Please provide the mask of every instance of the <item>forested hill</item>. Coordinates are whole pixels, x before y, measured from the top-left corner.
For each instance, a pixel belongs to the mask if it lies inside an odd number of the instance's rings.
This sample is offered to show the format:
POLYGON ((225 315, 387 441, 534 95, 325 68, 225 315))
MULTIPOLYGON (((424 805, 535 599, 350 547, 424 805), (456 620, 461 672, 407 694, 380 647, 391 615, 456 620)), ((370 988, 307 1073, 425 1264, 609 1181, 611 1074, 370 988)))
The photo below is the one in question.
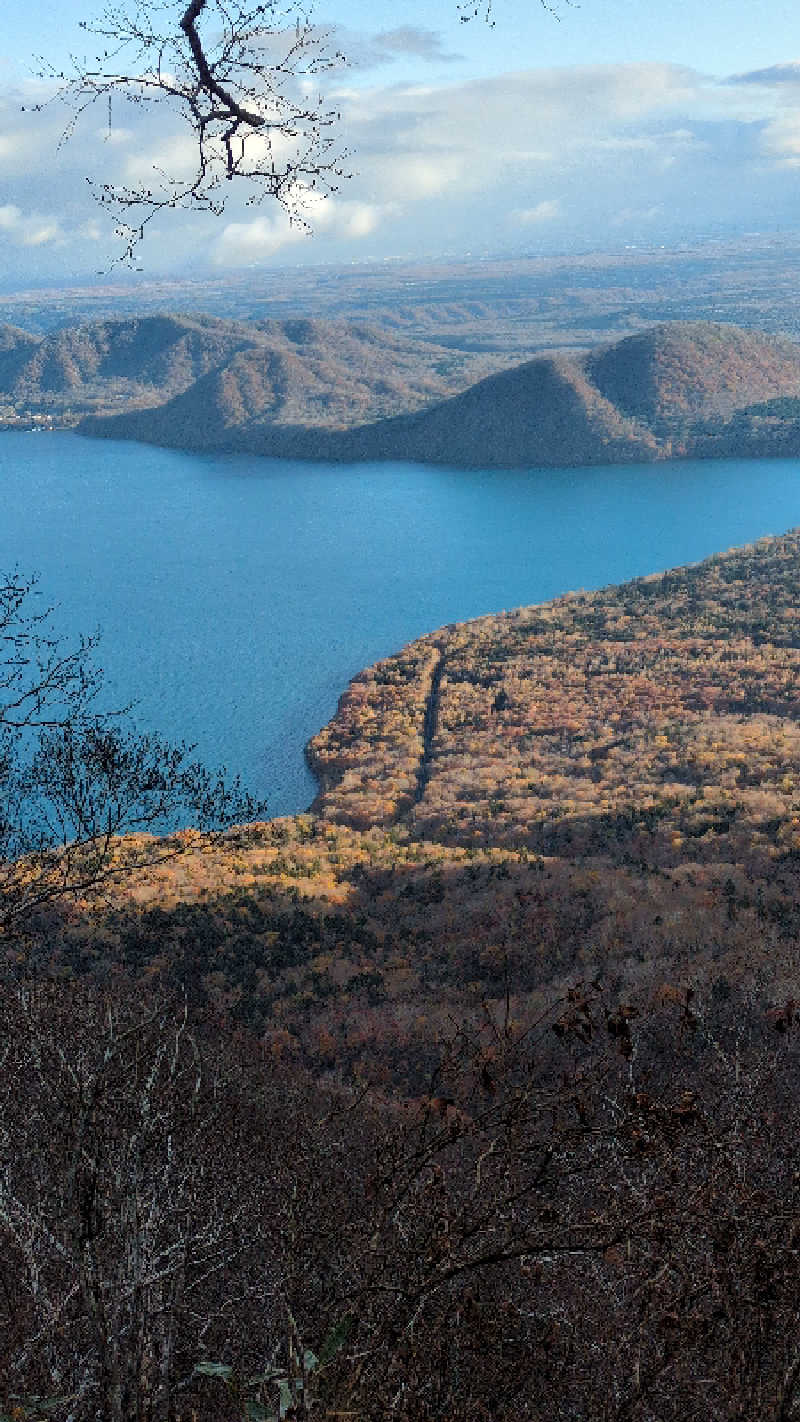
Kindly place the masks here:
POLYGON ((418 407, 459 390, 486 373, 511 362, 507 358, 455 352, 365 324, 356 325, 336 320, 271 320, 249 322, 206 316, 167 315, 100 321, 60 329, 40 338, 8 326, 0 327, 0 404, 20 415, 44 415, 60 419, 120 411, 133 412, 166 406, 166 424, 153 414, 149 438, 172 432, 173 440, 210 446, 229 430, 244 427, 256 420, 307 425, 350 425, 418 407))
POLYGON ((168 315, 141 319, 109 320, 60 329, 44 337, 34 337, 5 326, 0 337, 0 398, 19 409, 60 414, 65 410, 81 412, 159 403, 191 385, 204 373, 231 358, 235 352, 255 343, 258 335, 245 323, 211 317, 178 317, 168 315))
POLYGON ((423 1080, 449 1022, 510 990, 521 1021, 576 975, 610 974, 622 993, 637 986, 726 979, 728 989, 791 996, 800 906, 800 531, 661 575, 439 630, 359 675, 343 695, 337 716, 311 743, 309 754, 322 786, 311 814, 232 831, 215 849, 195 852, 190 837, 181 856, 44 925, 42 972, 142 978, 187 984, 197 1002, 256 1026, 273 1049, 318 1071, 358 1069, 411 1087, 423 1080))
POLYGON ((325 819, 361 828, 403 822, 415 837, 452 845, 497 846, 626 862, 631 853, 654 867, 697 861, 770 862, 776 845, 800 849, 800 646, 800 536, 796 533, 712 558, 703 563, 592 593, 574 593, 547 604, 482 618, 436 631, 354 678, 332 722, 309 744, 309 759, 322 784, 315 808, 325 819))
POLYGON ((728 418, 735 410, 795 390, 800 362, 800 350, 792 341, 730 326, 704 322, 677 322, 661 325, 591 353, 586 362, 586 375, 606 398, 627 416, 641 420, 658 433, 669 435, 685 427, 687 422, 728 418))
MULTIPOLYGON (((159 408, 84 422, 83 431, 98 436, 132 438, 173 446, 334 460, 402 459, 484 467, 615 463, 692 455, 792 453, 800 449, 800 399, 800 349, 788 340, 702 321, 659 326, 584 356, 546 355, 491 375, 442 399, 436 392, 429 349, 424 378, 413 381, 409 372, 421 373, 421 348, 403 351, 397 334, 341 327, 334 352, 327 336, 324 361, 316 351, 326 323, 284 323, 308 326, 315 334, 290 350, 256 346, 239 353, 159 408)), ((436 378, 468 385, 464 361, 456 368, 440 354, 435 363, 436 378)))
POLYGON ((706 322, 665 324, 586 353, 542 354, 519 365, 513 352, 455 350, 384 326, 327 319, 242 321, 206 316, 165 315, 94 322, 35 336, 11 326, 0 326, 0 420, 7 425, 30 421, 78 424, 82 433, 96 437, 127 438, 179 448, 329 460, 399 459, 478 467, 553 466, 619 463, 685 456, 794 454, 800 450, 800 348, 783 338, 706 322))

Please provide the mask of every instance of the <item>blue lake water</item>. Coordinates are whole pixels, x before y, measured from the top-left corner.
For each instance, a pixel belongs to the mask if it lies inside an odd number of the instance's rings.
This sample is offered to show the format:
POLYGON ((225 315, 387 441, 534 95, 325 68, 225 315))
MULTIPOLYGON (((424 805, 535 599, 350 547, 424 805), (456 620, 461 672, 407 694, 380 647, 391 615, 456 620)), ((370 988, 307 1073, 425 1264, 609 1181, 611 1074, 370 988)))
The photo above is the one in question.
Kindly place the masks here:
POLYGON ((316 790, 301 753, 306 740, 329 719, 349 678, 363 667, 442 624, 546 599, 573 588, 592 588, 675 565, 800 524, 800 461, 723 461, 568 470, 463 471, 396 464, 341 466, 184 454, 131 444, 86 441, 75 435, 11 432, 0 435, 0 570, 35 571, 65 633, 102 629, 101 660, 117 705, 136 699, 139 726, 196 743, 204 759, 242 774, 253 793, 267 798, 273 815, 304 809, 316 790))

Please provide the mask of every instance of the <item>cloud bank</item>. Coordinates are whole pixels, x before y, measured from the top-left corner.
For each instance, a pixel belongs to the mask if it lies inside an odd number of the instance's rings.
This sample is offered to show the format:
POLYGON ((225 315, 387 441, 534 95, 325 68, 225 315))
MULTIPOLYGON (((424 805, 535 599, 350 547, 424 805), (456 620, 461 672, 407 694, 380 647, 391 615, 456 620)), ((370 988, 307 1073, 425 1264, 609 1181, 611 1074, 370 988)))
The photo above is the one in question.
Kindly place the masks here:
MULTIPOLYGON (((658 240, 795 224, 798 206, 793 169, 800 166, 800 63, 791 62, 719 80, 673 64, 637 64, 525 70, 473 81, 391 82, 391 55, 412 52, 422 60, 448 58, 434 32, 401 28, 364 38, 364 69, 329 74, 326 97, 341 113, 340 138, 350 175, 328 199, 306 191, 305 208, 312 237, 272 203, 249 208, 232 192, 224 217, 175 211, 158 216, 141 251, 148 272, 195 271, 254 265, 545 249, 658 240), (365 81, 368 62, 383 79, 365 81)), ((0 103, 0 248, 7 277, 55 276, 95 271, 115 255, 113 227, 92 202, 86 179, 159 183, 159 172, 185 173, 193 161, 188 132, 165 110, 128 110, 103 128, 94 114, 66 145, 58 145, 64 117, 51 107, 35 114, 21 111, 31 96, 19 91, 0 103)))

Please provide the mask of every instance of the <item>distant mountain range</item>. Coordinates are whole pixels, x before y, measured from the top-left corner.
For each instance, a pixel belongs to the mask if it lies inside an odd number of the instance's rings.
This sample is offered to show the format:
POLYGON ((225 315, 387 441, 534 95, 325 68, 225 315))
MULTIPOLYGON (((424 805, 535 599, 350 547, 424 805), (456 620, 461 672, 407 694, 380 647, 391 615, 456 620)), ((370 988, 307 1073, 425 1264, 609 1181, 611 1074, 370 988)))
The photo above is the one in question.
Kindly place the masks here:
POLYGON ((76 327, 67 327, 40 339, 8 326, 0 328, 0 397, 17 406, 61 413, 67 409, 81 412, 98 408, 159 404, 189 386, 207 372, 231 359, 237 351, 254 343, 255 335, 245 324, 211 317, 177 318, 166 316, 137 320, 103 321, 76 327))
POLYGON ((679 458, 800 454, 800 348, 787 339, 708 322, 663 324, 584 354, 543 355, 498 371, 503 357, 472 356, 373 325, 331 320, 242 322, 210 317, 165 316, 91 323, 38 338, 10 326, 0 327, 0 403, 18 414, 48 412, 94 437, 134 439, 176 448, 330 460, 410 460, 479 467, 566 466, 679 458))
POLYGON ((163 316, 92 322, 36 337, 9 325, 0 326, 0 403, 20 414, 50 414, 61 420, 170 407, 166 418, 136 437, 159 439, 172 433, 167 442, 209 447, 254 423, 344 427, 419 408, 453 393, 514 358, 458 352, 396 334, 380 327, 339 321, 273 320, 246 322, 207 316, 163 316))

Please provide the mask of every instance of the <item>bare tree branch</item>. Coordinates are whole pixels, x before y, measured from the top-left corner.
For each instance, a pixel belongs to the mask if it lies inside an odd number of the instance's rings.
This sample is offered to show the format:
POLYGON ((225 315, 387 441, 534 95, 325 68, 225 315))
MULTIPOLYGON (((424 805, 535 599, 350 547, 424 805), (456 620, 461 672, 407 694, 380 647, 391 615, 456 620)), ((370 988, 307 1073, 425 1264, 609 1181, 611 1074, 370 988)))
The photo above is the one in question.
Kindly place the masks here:
POLYGON ((51 611, 37 609, 35 582, 17 575, 0 581, 0 942, 12 943, 46 905, 86 895, 141 868, 173 858, 225 826, 263 817, 264 809, 219 771, 209 771, 192 759, 192 746, 168 744, 156 735, 141 735, 131 728, 127 707, 113 713, 97 704, 103 677, 94 660, 98 637, 80 639, 74 648, 66 648, 52 632, 51 611), (187 825, 196 826, 199 836, 173 832, 187 825))
POLYGON ((44 63, 39 76, 57 81, 56 98, 72 110, 61 141, 71 139, 80 120, 99 103, 107 110, 110 129, 115 99, 143 108, 158 104, 162 126, 170 113, 181 118, 189 129, 194 158, 187 173, 166 171, 154 160, 151 180, 128 184, 87 179, 97 201, 112 214, 123 243, 122 261, 133 262, 147 225, 164 210, 183 208, 220 214, 226 209, 222 183, 236 181, 249 206, 274 197, 294 224, 308 228, 308 200, 333 193, 343 173, 344 154, 338 150, 332 131, 340 115, 310 90, 311 79, 344 62, 342 54, 329 49, 327 39, 292 2, 285 11, 273 0, 258 4, 230 3, 225 0, 194 0, 188 5, 141 0, 136 5, 111 4, 97 21, 84 22, 82 28, 104 46, 94 58, 74 58, 64 70, 44 63))

